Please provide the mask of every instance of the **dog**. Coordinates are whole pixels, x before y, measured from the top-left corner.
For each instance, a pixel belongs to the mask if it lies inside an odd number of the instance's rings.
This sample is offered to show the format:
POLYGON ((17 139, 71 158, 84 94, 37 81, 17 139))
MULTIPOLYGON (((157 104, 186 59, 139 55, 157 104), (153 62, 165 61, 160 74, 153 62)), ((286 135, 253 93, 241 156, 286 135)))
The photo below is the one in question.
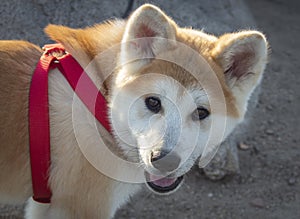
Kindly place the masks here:
POLYGON ((261 81, 268 57, 268 42, 261 32, 249 30, 225 34, 218 37, 190 28, 182 28, 156 6, 145 4, 134 11, 127 20, 114 20, 83 29, 72 29, 64 26, 48 25, 45 31, 51 39, 63 45, 67 52, 72 55, 85 70, 107 101, 111 132, 107 131, 86 108, 57 68, 51 70, 49 74, 49 103, 50 125, 51 159, 48 184, 51 191, 51 204, 37 203, 31 198, 33 194, 29 150, 28 111, 28 99, 32 75, 44 50, 26 41, 0 41, 0 47, 0 119, 0 167, 0 202, 11 204, 27 203, 24 218, 112 218, 117 209, 139 190, 143 181, 149 189, 158 194, 169 194, 177 190, 183 182, 184 176, 199 158, 204 167, 210 161, 221 143, 243 119, 247 109, 247 103, 253 91, 261 81))

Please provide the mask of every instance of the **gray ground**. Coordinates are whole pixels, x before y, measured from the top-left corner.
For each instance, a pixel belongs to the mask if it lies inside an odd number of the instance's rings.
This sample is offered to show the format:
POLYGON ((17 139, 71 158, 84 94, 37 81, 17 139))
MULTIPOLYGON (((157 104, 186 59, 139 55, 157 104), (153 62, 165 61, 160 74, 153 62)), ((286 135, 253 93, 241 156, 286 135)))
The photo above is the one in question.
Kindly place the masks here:
MULTIPOLYGON (((272 55, 262 85, 262 90, 258 103, 250 117, 247 131, 241 135, 240 139, 249 146, 248 150, 239 150, 241 174, 216 182, 209 181, 198 168, 194 168, 188 175, 185 185, 175 194, 167 197, 156 196, 145 190, 133 198, 131 202, 118 211, 115 218, 240 218, 273 218, 300 219, 300 165, 299 130, 300 94, 299 90, 300 78, 297 74, 300 68, 300 64, 298 56, 300 47, 299 37, 300 5, 297 0, 233 0, 218 0, 212 1, 198 0, 152 1, 160 6, 182 26, 194 26, 216 34, 220 34, 225 31, 232 31, 256 26, 267 35, 272 49, 272 55)), ((50 42, 42 32, 43 27, 50 23, 62 24, 74 27, 83 27, 113 17, 118 17, 123 13, 126 6, 126 0, 100 1, 84 1, 76 0, 62 3, 57 0, 48 1, 44 0, 3 0, 0 6, 0 39, 25 39, 40 45, 50 42)), ((3 207, 0 211, 0 218, 22 218, 22 212, 19 208, 3 207)), ((135 4, 136 8, 142 1, 139 1, 135 4)))

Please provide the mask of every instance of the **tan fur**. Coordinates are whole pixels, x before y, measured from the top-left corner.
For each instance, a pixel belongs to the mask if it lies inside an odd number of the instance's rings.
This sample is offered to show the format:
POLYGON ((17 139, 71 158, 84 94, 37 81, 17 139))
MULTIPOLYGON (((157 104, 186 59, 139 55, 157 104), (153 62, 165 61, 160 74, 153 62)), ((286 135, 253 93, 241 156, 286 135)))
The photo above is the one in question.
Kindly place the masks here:
POLYGON ((25 201, 31 194, 31 179, 28 155, 29 155, 28 140, 28 127, 27 116, 28 112, 27 107, 28 103, 29 87, 32 73, 42 53, 38 47, 27 42, 19 41, 0 41, 0 107, 0 134, 0 169, 0 193, 1 199, 10 202, 15 202, 16 200, 21 203, 25 201))
MULTIPOLYGON (((73 92, 66 81, 57 70, 53 70, 49 79, 49 90, 51 125, 51 155, 52 159, 50 175, 50 185, 53 193, 52 202, 47 214, 52 218, 111 218, 119 205, 123 204, 136 189, 131 185, 115 181, 97 171, 85 158, 77 145, 76 138, 72 130, 72 110, 73 92), (117 195, 120 191, 124 193, 122 198, 117 195)), ((39 48, 27 42, 15 41, 0 41, 0 48, 0 166, 0 202, 23 202, 32 195, 29 161, 27 109, 28 101, 28 94, 31 76, 42 52, 39 48)), ((161 33, 164 38, 175 36, 173 40, 180 42, 195 50, 206 60, 217 75, 223 91, 227 107, 227 116, 241 120, 246 109, 247 96, 260 80, 266 61, 265 58, 253 67, 251 63, 241 63, 249 67, 254 76, 245 87, 238 83, 238 87, 230 84, 224 73, 231 58, 229 55, 240 49, 239 45, 252 40, 255 45, 266 44, 266 40, 261 33, 249 31, 225 35, 219 38, 191 29, 179 28, 172 20, 152 6, 145 5, 128 20, 133 23, 135 15, 141 21, 153 19, 148 26, 162 24, 152 29, 154 33, 165 27, 166 32, 161 33)), ((125 26, 129 24, 124 21, 111 21, 84 29, 73 29, 61 26, 50 25, 44 30, 52 39, 63 44, 66 48, 84 68, 100 53, 120 43, 124 37, 125 26)), ((109 70, 118 65, 120 56, 109 55, 104 59, 96 62, 89 73, 108 100, 116 87, 117 70, 107 78, 103 75, 109 70)), ((192 86, 198 82, 183 69, 175 65, 161 61, 154 61, 145 64, 134 73, 140 75, 155 72, 163 73, 173 78, 185 86, 192 86)), ((111 146, 112 150, 119 151, 115 141, 100 127, 106 142, 111 146)), ((78 109, 88 120, 93 118, 82 105, 78 105, 78 109)), ((247 54, 264 57, 264 53, 266 49, 262 49, 261 54, 255 54, 253 48, 245 47, 247 54)), ((144 34, 152 35, 153 33, 146 28, 144 34)), ((160 45, 158 49, 165 50, 174 48, 161 48, 165 45, 160 45)), ((200 66, 192 65, 195 70, 200 66)), ((128 37, 136 38, 128 33, 128 37)), ((157 54, 163 53, 157 49, 157 54)), ((120 53, 120 47, 116 50, 120 53)), ((181 54, 183 58, 186 54, 181 54)))

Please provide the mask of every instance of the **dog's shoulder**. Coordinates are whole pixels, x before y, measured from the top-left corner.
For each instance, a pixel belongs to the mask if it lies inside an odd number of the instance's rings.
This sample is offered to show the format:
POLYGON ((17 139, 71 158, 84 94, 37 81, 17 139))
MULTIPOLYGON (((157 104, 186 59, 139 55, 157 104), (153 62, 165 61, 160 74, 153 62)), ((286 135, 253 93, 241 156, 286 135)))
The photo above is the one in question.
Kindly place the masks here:
POLYGON ((33 69, 36 65, 39 59, 42 54, 42 49, 37 46, 31 43, 26 41, 14 40, 2 40, 4 41, 0 41, 0 73, 1 75, 9 73, 28 72, 28 73, 33 72, 33 69))
POLYGON ((41 48, 38 47, 38 46, 31 43, 27 41, 19 40, 1 40, 0 43, 0 57, 1 59, 5 58, 9 56, 11 58, 12 55, 23 56, 29 57, 33 55, 37 55, 38 54, 40 56, 42 52, 41 48))

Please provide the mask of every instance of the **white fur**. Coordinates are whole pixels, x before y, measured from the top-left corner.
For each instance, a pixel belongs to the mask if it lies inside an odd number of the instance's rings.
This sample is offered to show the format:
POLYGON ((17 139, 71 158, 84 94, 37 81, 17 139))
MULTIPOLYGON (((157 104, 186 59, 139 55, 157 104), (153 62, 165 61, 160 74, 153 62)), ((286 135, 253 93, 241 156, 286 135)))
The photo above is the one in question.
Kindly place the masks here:
POLYGON ((29 198, 29 199, 26 204, 25 214, 25 218, 28 219, 39 219, 43 218, 47 219, 47 217, 44 217, 49 213, 47 213, 49 209, 50 205, 51 204, 45 204, 34 201, 33 198, 29 198))
POLYGON ((221 143, 239 121, 235 119, 229 119, 226 115, 226 111, 219 115, 213 115, 202 121, 192 119, 192 115, 196 108, 201 106, 210 109, 210 104, 207 96, 201 87, 195 88, 185 88, 172 78, 163 75, 155 74, 147 74, 135 79, 133 82, 120 88, 112 102, 112 113, 111 117, 115 132, 115 136, 122 148, 129 157, 135 160, 140 156, 145 168, 153 172, 150 160, 150 154, 157 149, 165 148, 177 152, 180 156, 182 161, 179 168, 175 174, 179 176, 187 172, 192 166, 197 158, 203 153, 205 146, 211 148, 221 143), (154 114, 145 108, 145 96, 152 94, 161 99, 164 114, 154 114), (212 120, 214 120, 214 126, 216 130, 211 130, 212 120), (119 109, 123 109, 123 113, 119 113, 119 109), (135 92, 131 92, 132 87, 134 87, 135 92), (208 142, 209 138, 213 140, 208 142))
MULTIPOLYGON (((43 218, 57 218, 61 219, 70 218, 111 218, 118 207, 128 200, 129 196, 133 194, 139 189, 138 185, 131 184, 115 181, 94 168, 84 156, 85 154, 81 152, 81 147, 87 147, 91 149, 95 148, 93 144, 99 141, 99 135, 95 133, 95 120, 82 103, 74 93, 66 80, 57 69, 49 73, 49 93, 51 124, 51 155, 52 159, 50 177, 50 183, 52 190, 52 195, 51 204, 46 207, 30 200, 26 208, 26 219, 43 218), (72 110, 80 114, 79 121, 73 122, 72 115, 72 110), (80 125, 80 135, 75 135, 73 125, 80 125), (78 145, 84 141, 86 145, 78 145), (92 181, 88 180, 90 177, 94 177, 92 181), (75 138, 83 138, 80 140, 75 138)), ((102 164, 113 167, 113 171, 122 173, 118 169, 122 168, 113 160, 106 159, 101 161, 102 164)), ((101 155, 102 151, 96 150, 94 156, 101 155)), ((110 137, 107 133, 104 140, 110 142, 110 137)), ((100 157, 105 159, 105 156, 100 157)))

